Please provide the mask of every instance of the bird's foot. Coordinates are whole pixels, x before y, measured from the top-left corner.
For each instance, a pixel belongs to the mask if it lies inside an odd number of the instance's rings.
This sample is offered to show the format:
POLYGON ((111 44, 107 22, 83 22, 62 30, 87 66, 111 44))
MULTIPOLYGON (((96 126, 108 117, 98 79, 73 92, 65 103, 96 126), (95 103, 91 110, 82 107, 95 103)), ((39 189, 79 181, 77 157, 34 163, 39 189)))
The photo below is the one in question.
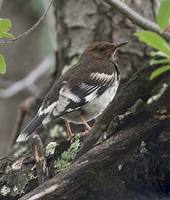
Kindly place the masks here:
POLYGON ((84 136, 87 136, 89 133, 91 129, 91 128, 88 124, 88 128, 86 125, 85 131, 83 133, 84 136))
POLYGON ((91 130, 91 126, 88 124, 82 115, 80 115, 81 120, 85 127, 85 132, 87 132, 87 133, 91 130))
POLYGON ((71 135, 67 134, 67 139, 66 140, 71 143, 72 143, 73 139, 73 135, 71 135))

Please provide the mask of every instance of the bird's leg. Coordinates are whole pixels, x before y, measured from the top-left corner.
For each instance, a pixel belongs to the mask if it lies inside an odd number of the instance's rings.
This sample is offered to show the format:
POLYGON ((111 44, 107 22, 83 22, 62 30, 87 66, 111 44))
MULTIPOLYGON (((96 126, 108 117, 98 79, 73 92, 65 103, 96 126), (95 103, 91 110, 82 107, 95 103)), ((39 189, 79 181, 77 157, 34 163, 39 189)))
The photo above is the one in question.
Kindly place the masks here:
POLYGON ((91 130, 91 128, 87 122, 86 121, 84 117, 82 116, 84 115, 80 115, 80 117, 82 121, 86 128, 85 132, 83 133, 86 134, 91 130))
POLYGON ((66 127, 67 133, 67 140, 71 140, 73 136, 73 134, 70 127, 69 123, 67 119, 64 119, 66 127))

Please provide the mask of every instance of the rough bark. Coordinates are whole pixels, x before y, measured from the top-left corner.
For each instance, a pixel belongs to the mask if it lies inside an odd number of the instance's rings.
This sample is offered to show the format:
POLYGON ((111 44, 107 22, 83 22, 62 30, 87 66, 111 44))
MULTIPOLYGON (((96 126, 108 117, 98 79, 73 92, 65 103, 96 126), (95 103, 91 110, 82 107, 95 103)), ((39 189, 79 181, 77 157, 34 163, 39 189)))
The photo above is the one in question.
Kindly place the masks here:
MULTIPOLYGON (((125 94, 125 88, 120 92, 116 102, 121 100, 126 96, 123 106, 116 106, 121 109, 116 114, 120 116, 124 107, 124 119, 118 120, 119 125, 116 131, 114 131, 115 124, 111 122, 111 129, 116 133, 103 142, 97 145, 79 158, 65 171, 55 176, 55 177, 39 187, 29 194, 20 199, 25 200, 30 198, 35 199, 104 199, 159 199, 160 195, 164 196, 167 185, 168 186, 166 174, 168 175, 170 169, 164 165, 165 160, 168 161, 164 156, 169 156, 169 150, 166 148, 158 153, 156 149, 158 145, 167 145, 167 140, 163 137, 169 132, 170 128, 169 124, 170 98, 169 94, 170 88, 170 81, 169 77, 159 81, 157 84, 147 81, 147 72, 151 70, 145 69, 135 75, 131 80, 132 84, 128 84, 126 90, 132 91, 134 87, 133 100, 142 99, 143 103, 138 108, 130 110, 127 118, 127 106, 129 100, 127 97, 129 93, 125 94), (167 85, 165 90, 161 96, 150 104, 146 103, 153 90, 157 89, 158 94, 163 83, 167 85), (161 114, 162 110, 166 110, 166 114, 161 114), (138 93, 140 87, 142 92, 138 93), (146 86, 141 88, 141 84, 146 86), (141 193, 146 192, 146 196, 141 193), (162 184, 162 188, 159 184, 162 184)), ((107 127, 107 120, 110 121, 110 113, 106 112, 100 120, 101 126, 107 127)), ((111 104, 109 107, 113 113, 114 109, 111 104)), ((93 127, 94 132, 97 132, 97 127, 93 127)), ((116 122, 115 118, 112 122, 116 122)))
MULTIPOLYGON (((114 118, 110 124, 109 129, 113 131, 109 138, 97 145, 70 165, 67 170, 56 175, 55 177, 39 187, 29 194, 21 198, 22 199, 76 199, 136 199, 160 199, 161 196, 166 196, 169 189, 169 175, 170 170, 169 165, 169 141, 168 137, 170 128, 169 124, 170 104, 170 78, 167 76, 161 77, 153 82, 148 81, 148 76, 152 68, 145 68, 130 79, 126 87, 122 87, 115 101, 118 102, 126 97, 122 104, 118 104, 116 109, 111 103, 109 114, 106 111, 99 121, 105 129, 110 120, 114 117, 114 113, 110 118, 110 113, 116 112, 118 118, 114 118), (129 91, 134 91, 131 95, 132 100, 129 105, 129 91), (161 94, 159 98, 153 98, 153 95, 161 94), (142 104, 135 103, 140 99, 142 104), (164 92, 160 92, 161 88, 165 88, 164 92), (128 106, 132 106, 130 110, 128 106), (151 102, 150 104, 146 102, 151 102)), ((1 162, 1 171, 2 169, 1 181, 8 181, 7 185, 11 184, 11 188, 15 187, 14 183, 18 184, 25 178, 26 187, 22 184, 22 188, 25 192, 30 191, 36 184, 37 178, 27 180, 29 172, 34 165, 34 160, 22 157, 14 162, 6 160, 1 162), (4 175, 4 169, 6 173, 4 175)), ((94 125, 93 133, 101 131, 94 125)), ((11 196, 7 196, 9 200, 11 196)), ((15 199, 19 198, 15 196, 15 199)))
MULTIPOLYGON (((121 51, 119 56, 120 56, 119 62, 122 74, 122 79, 126 78, 140 67, 143 63, 142 59, 146 54, 146 46, 139 43, 134 35, 132 34, 140 28, 137 27, 125 17, 121 14, 115 9, 111 7, 102 1, 98 0, 88 0, 90 1, 82 0, 78 1, 74 0, 66 1, 68 0, 56 0, 56 17, 58 34, 58 63, 60 67, 76 62, 77 56, 81 54, 86 46, 93 41, 99 41, 101 40, 118 42, 123 41, 129 41, 128 47, 124 47, 121 51)), ((149 1, 137 1, 129 0, 125 2, 131 7, 142 15, 151 20, 153 20, 152 3, 149 1)))
MULTIPOLYGON (((58 174, 54 178, 43 184, 29 194, 21 198, 25 200, 30 198, 35 199, 85 199, 83 198, 92 199, 159 199, 161 195, 165 196, 169 186, 168 175, 170 171, 168 159, 169 157, 169 141, 167 137, 170 129, 169 123, 170 101, 169 90, 170 92, 170 80, 168 76, 163 79, 157 80, 156 85, 147 80, 146 72, 148 72, 152 69, 146 69, 141 71, 132 78, 126 89, 130 91, 134 89, 133 96, 134 100, 132 104, 136 104, 136 100, 140 98, 144 101, 138 108, 127 111, 127 104, 125 103, 118 112, 119 120, 114 119, 111 124, 110 129, 114 131, 114 134, 109 137, 108 139, 97 145, 70 165, 67 170, 58 174), (148 98, 153 95, 152 90, 155 94, 160 93, 160 89, 165 82, 167 84, 166 89, 159 98, 155 100, 150 104, 146 103, 148 98), (136 88, 140 87, 141 91, 140 96, 136 88), (123 113, 124 119, 122 119, 122 110, 124 106, 124 111, 123 113), (115 132, 115 122, 118 123, 115 132), (146 85, 142 89, 141 85, 146 85), (145 195, 141 193, 145 191, 145 195), (157 149, 159 145, 159 152, 157 149)), ((106 125, 106 118, 109 116, 107 111, 100 122, 106 125)), ((120 92, 117 98, 117 101, 124 98, 125 94, 120 92)), ((28 163, 25 163, 21 168, 28 167, 28 163)))

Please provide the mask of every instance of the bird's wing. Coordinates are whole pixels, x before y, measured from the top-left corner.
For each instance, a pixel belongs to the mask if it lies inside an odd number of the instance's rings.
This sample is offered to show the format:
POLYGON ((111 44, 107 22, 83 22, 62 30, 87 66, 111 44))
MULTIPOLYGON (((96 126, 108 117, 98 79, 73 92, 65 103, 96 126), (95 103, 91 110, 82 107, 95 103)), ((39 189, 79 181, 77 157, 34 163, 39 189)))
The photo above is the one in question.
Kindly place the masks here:
POLYGON ((87 66, 81 67, 83 66, 76 65, 73 70, 71 69, 67 72, 62 77, 55 86, 51 90, 44 100, 44 102, 39 111, 39 115, 50 113, 49 114, 55 117, 59 116, 65 113, 73 111, 78 109, 87 103, 104 93, 105 89, 106 91, 111 85, 114 81, 116 77, 116 73, 114 69, 115 68, 114 64, 110 62, 109 64, 100 62, 98 63, 100 70, 97 69, 99 68, 90 67, 91 70, 87 69, 87 66), (104 70, 101 68, 105 68, 104 70), (81 68, 81 70, 78 69, 81 68), (106 69, 109 68, 109 70, 106 69), (58 86, 60 85, 61 87, 58 86))
MULTIPOLYGON (((104 93, 105 90, 110 87, 110 86, 113 82, 115 77, 114 73, 110 74, 106 74, 97 72, 92 72, 88 77, 87 75, 80 77, 72 78, 65 82, 59 91, 59 93, 58 98, 53 101, 49 103, 48 99, 47 102, 48 103, 44 103, 38 112, 39 116, 45 115, 48 113, 50 114, 51 118, 60 116, 64 113, 72 112, 73 111, 78 109, 87 103, 104 93)), ((44 124, 48 122, 49 120, 49 114, 48 116, 43 122, 44 124)), ((54 91, 51 91, 51 95, 53 95, 54 91)), ((51 99, 50 96, 47 98, 51 99)))
POLYGON ((61 93, 61 95, 68 99, 69 101, 68 105, 64 108, 64 112, 70 112, 76 109, 78 109, 87 103, 88 103, 97 97, 104 93, 105 90, 110 87, 112 83, 114 80, 114 74, 108 74, 96 72, 92 72, 88 77, 81 80, 79 80, 75 83, 73 84, 69 84, 62 88, 61 93))
POLYGON ((18 142, 27 140, 29 138, 30 134, 34 132, 40 125, 48 123, 52 119, 61 116, 62 114, 70 112, 78 109, 87 103, 104 93, 105 90, 107 90, 113 82, 115 78, 115 74, 113 71, 109 74, 101 72, 97 72, 85 73, 82 72, 81 77, 77 70, 77 68, 75 68, 72 74, 72 76, 68 77, 69 72, 65 74, 49 92, 44 101, 37 114, 28 126, 24 130, 20 135, 19 139, 17 139, 18 142))

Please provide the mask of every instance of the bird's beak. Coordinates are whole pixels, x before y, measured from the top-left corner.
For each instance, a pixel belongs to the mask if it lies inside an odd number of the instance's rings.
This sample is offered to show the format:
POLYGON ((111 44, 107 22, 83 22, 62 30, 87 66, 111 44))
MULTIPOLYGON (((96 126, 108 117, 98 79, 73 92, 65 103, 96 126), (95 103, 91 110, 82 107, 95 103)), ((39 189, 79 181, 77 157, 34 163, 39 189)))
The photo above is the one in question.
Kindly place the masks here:
POLYGON ((116 51, 122 46, 126 45, 128 42, 129 41, 126 41, 118 44, 114 47, 114 51, 116 51))
POLYGON ((116 45, 114 43, 114 47, 112 52, 113 52, 111 56, 113 60, 115 59, 115 55, 118 49, 122 46, 126 45, 128 42, 129 41, 125 41, 125 42, 120 43, 116 45))

